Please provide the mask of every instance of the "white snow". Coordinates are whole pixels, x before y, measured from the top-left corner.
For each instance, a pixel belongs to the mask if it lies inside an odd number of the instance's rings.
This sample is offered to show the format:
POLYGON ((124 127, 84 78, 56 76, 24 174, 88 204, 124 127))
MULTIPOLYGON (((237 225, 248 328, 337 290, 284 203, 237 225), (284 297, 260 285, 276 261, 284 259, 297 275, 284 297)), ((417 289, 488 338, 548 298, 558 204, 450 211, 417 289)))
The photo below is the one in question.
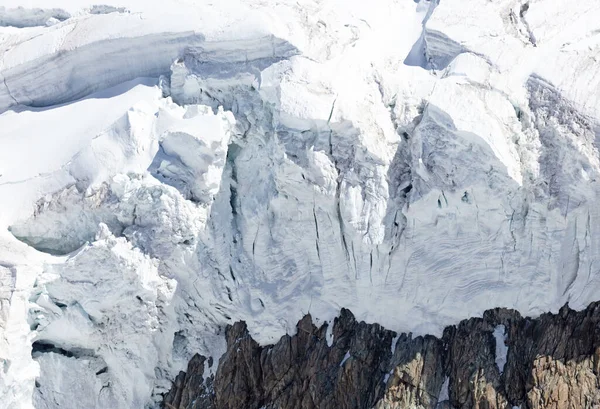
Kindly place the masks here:
POLYGON ((442 385, 438 398, 437 402, 443 402, 449 400, 449 378, 450 377, 446 376, 442 385))
POLYGON ((343 367, 344 363, 351 357, 350 352, 351 351, 347 351, 339 365, 341 367, 343 367))
MULTIPOLYGON (((596 299, 600 289, 598 182, 600 163, 597 141, 600 104, 599 0, 575 6, 565 0, 539 0, 521 14, 521 5, 507 0, 382 1, 376 8, 360 0, 287 1, 107 0, 100 6, 81 0, 4 0, 0 14, 0 358, 4 371, 0 381, 1 402, 11 408, 57 408, 68 400, 99 408, 153 406, 195 352, 218 359, 224 350, 224 326, 245 319, 253 336, 264 345, 292 332, 305 312, 331 324, 342 306, 351 309, 359 320, 379 323, 396 332, 440 334, 443 327, 497 306, 516 308, 524 315, 556 310, 566 302, 577 309, 596 299), (33 359, 29 346, 38 341, 75 353, 36 352, 33 359)), ((331 346, 332 324, 326 335, 331 346)))
POLYGON ((334 339, 333 332, 334 323, 333 320, 327 323, 326 337, 326 340, 328 347, 331 347, 333 344, 334 339))
POLYGON ((494 330, 493 334, 495 339, 495 348, 496 364, 500 372, 502 374, 507 360, 507 356, 508 348, 506 344, 506 329, 504 325, 498 325, 494 330))
POLYGON ((7 8, 3 6, 0 6, 0 26, 21 28, 39 26, 49 26, 65 20, 72 16, 64 10, 58 8, 48 9, 35 8, 31 9, 27 9, 22 7, 12 8, 7 8))
POLYGON ((399 340, 400 334, 396 334, 392 340, 391 345, 391 351, 392 355, 394 355, 396 350, 397 341, 399 340))
POLYGON ((383 382, 384 384, 388 384, 387 383, 390 377, 393 373, 393 370, 390 370, 389 372, 384 375, 383 382))

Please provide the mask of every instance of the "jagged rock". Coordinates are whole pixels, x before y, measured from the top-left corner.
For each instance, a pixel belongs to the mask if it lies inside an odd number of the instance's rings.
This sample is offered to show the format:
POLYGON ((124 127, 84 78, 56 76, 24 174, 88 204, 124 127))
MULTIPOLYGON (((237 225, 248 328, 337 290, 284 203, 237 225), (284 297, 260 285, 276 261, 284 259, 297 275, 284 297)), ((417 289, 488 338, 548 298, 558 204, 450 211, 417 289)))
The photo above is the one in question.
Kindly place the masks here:
POLYGON ((510 332, 508 339, 509 347, 506 374, 507 395, 515 401, 526 400, 526 407, 532 409, 551 408, 555 409, 572 408, 590 408, 599 407, 600 385, 598 378, 599 370, 598 361, 600 342, 600 303, 592 303, 587 309, 577 312, 565 306, 556 314, 544 314, 536 319, 526 319, 515 321, 508 327, 510 332))
POLYGON ((563 306, 558 314, 544 314, 537 318, 522 318, 517 311, 499 308, 485 312, 483 318, 472 318, 446 328, 441 339, 428 335, 413 338, 411 334, 396 334, 376 324, 358 323, 350 311, 343 309, 334 324, 332 345, 326 342, 327 324, 317 328, 308 314, 297 324, 297 335, 282 337, 278 344, 262 347, 249 335, 245 322, 238 322, 226 330, 227 351, 220 360, 213 385, 212 377, 202 382, 204 358, 196 357, 190 362, 188 373, 179 375, 165 401, 170 408, 260 409, 364 408, 389 409, 510 409, 519 405, 521 409, 568 409, 600 407, 600 303, 593 303, 586 310, 578 312, 563 306), (501 357, 497 356, 497 342, 505 342, 508 348, 505 364, 500 367, 501 357), (500 324, 506 329, 503 341, 493 334, 500 324), (442 396, 445 381, 448 396, 442 396))
POLYGON ((527 395, 528 408, 536 409, 540 408, 553 409, 600 408, 600 391, 598 379, 597 362, 598 354, 593 357, 584 359, 579 362, 575 361, 568 361, 564 363, 551 357, 540 357, 534 361, 532 374, 533 378, 533 386, 527 395))
MULTIPOLYGON (((296 409, 373 407, 382 396, 386 387, 384 377, 390 370, 391 361, 400 362, 407 359, 402 353, 392 356, 391 346, 395 333, 375 324, 358 323, 350 311, 344 309, 334 323, 332 345, 328 345, 326 338, 327 324, 317 328, 313 323, 310 315, 305 316, 297 325, 297 335, 285 335, 276 345, 261 347, 250 337, 245 323, 238 322, 226 330, 227 351, 220 360, 214 383, 213 399, 215 408, 292 408, 296 409)), ((198 387, 196 377, 179 374, 171 391, 165 398, 165 403, 178 409, 189 408, 179 396, 192 396, 196 389, 201 396, 208 390, 205 386, 198 387)), ((203 368, 194 364, 192 371, 203 368)), ((213 403, 206 403, 208 408, 213 403)))
POLYGON ((204 375, 206 357, 196 354, 190 361, 188 365, 187 372, 180 372, 176 378, 173 387, 164 398, 165 407, 169 408, 202 409, 208 409, 213 407, 212 381, 213 377, 207 377, 205 382, 204 375))
POLYGON ((433 408, 437 402, 437 396, 443 381, 443 346, 441 341, 431 336, 413 338, 403 333, 396 339, 394 355, 391 348, 396 334, 377 325, 357 322, 350 311, 342 309, 340 316, 334 320, 332 346, 326 342, 327 324, 317 328, 312 322, 311 316, 307 315, 298 323, 296 335, 282 337, 276 345, 262 347, 250 337, 245 323, 238 322, 226 330, 227 351, 220 360, 214 383, 213 400, 204 400, 205 406, 189 406, 193 396, 205 396, 210 387, 197 384, 204 366, 191 362, 187 374, 181 373, 174 382, 173 388, 165 398, 166 407, 179 409, 200 407, 213 408, 292 408, 296 409, 333 408, 400 408, 407 404, 425 408, 433 408), (197 375, 188 375, 191 370, 197 375), (386 387, 389 391, 384 398, 386 387))
POLYGON ((357 323, 352 314, 343 309, 341 316, 335 320, 333 334, 334 338, 333 345, 329 347, 326 340, 327 324, 319 328, 314 326, 310 315, 305 316, 297 325, 297 334, 293 336, 286 335, 275 345, 262 348, 248 334, 245 323, 238 323, 227 330, 227 351, 221 359, 215 380, 215 401, 218 408, 308 408, 335 408, 372 407, 382 395, 385 387, 382 381, 391 357, 390 345, 394 334, 375 324, 357 323))
POLYGON ((502 387, 499 370, 495 362, 495 341, 492 334, 494 327, 491 323, 479 318, 474 318, 462 322, 456 327, 448 327, 444 334, 444 343, 448 345, 447 370, 450 381, 449 389, 450 399, 453 406, 466 409, 477 408, 502 409, 508 406, 506 400, 502 393, 502 387))
POLYGON ((445 354, 444 347, 440 339, 430 336, 413 338, 409 335, 401 334, 397 341, 391 365, 393 369, 388 381, 385 395, 377 404, 376 409, 425 408, 433 408, 437 403, 440 389, 444 380, 444 363, 443 359, 445 354))

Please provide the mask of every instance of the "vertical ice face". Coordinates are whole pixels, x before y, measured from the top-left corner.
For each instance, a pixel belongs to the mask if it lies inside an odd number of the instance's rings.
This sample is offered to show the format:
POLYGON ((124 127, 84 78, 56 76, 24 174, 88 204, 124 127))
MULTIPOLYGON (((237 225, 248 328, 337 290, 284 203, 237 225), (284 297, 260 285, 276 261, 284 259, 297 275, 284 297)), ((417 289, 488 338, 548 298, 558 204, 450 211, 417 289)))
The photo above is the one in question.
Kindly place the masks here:
MULTIPOLYGON (((580 308, 598 295, 597 177, 600 171, 598 148, 598 46, 590 27, 593 4, 574 9, 566 2, 514 3, 477 1, 466 8, 463 1, 385 2, 374 8, 361 1, 308 2, 193 4, 128 1, 110 6, 76 10, 71 3, 57 0, 42 11, 11 13, 20 23, 0 28, 0 226, 0 357, 5 371, 0 391, 18 405, 30 408, 33 390, 37 407, 53 404, 40 396, 54 396, 79 373, 82 385, 70 397, 100 407, 151 405, 196 352, 216 358, 224 351, 223 327, 243 319, 259 343, 275 342, 306 313, 330 322, 342 306, 351 308, 359 319, 383 324, 390 329, 437 333, 446 325, 496 306, 514 307, 524 314, 536 314, 565 304, 580 308), (47 27, 36 24, 38 18, 63 19, 53 8, 64 9, 66 20, 47 27), (32 345, 33 355, 18 346, 32 345)), ((506 355, 500 326, 495 331, 499 370, 506 355)))

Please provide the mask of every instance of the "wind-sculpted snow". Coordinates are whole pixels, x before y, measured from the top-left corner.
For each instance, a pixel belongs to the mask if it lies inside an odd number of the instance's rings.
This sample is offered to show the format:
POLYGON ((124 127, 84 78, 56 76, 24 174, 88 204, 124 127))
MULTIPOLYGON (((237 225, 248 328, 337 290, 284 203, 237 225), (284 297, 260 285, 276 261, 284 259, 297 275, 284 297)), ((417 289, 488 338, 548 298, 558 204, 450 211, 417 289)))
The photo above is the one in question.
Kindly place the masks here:
POLYGON ((75 400, 97 408, 153 406, 196 352, 217 361, 225 349, 224 326, 244 319, 253 338, 264 345, 296 331, 296 322, 307 313, 325 323, 346 306, 361 320, 380 323, 391 330, 438 334, 446 326, 499 305, 535 315, 564 305, 580 308, 597 299, 600 288, 597 197, 600 160, 597 144, 599 59, 597 36, 580 27, 562 31, 545 28, 539 21, 546 11, 562 27, 568 18, 587 23, 586 15, 548 6, 549 0, 525 7, 522 3, 448 0, 439 3, 387 1, 377 8, 358 1, 236 3, 168 2, 162 17, 134 0, 106 5, 106 15, 56 2, 74 16, 53 26, 0 30, 0 112, 0 307, 0 357, 4 366, 0 390, 11 408, 59 408, 75 400))

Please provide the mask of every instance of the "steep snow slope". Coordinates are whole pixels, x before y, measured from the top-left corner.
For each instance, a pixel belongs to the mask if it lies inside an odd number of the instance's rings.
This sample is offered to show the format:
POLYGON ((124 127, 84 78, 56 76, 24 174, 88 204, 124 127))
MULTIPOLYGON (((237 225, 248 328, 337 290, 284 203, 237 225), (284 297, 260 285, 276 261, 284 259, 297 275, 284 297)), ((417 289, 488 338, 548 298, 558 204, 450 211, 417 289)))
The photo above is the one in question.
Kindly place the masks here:
POLYGON ((438 333, 444 326, 496 306, 512 307, 527 315, 556 309, 566 302, 579 309, 596 298, 600 287, 597 195, 600 160, 597 147, 599 90, 598 0, 576 8, 567 2, 546 0, 528 3, 446 0, 441 2, 383 1, 375 8, 361 1, 251 2, 170 1, 157 3, 130 0, 93 7, 80 1, 8 1, 0 17, 0 59, 0 348, 2 405, 13 408, 58 408, 80 402, 87 407, 151 407, 196 351, 216 359, 224 351, 223 326, 245 319, 254 338, 264 343, 275 341, 308 312, 320 320, 329 320, 345 305, 360 318, 395 330, 438 333), (50 10, 61 9, 61 22, 50 10))

